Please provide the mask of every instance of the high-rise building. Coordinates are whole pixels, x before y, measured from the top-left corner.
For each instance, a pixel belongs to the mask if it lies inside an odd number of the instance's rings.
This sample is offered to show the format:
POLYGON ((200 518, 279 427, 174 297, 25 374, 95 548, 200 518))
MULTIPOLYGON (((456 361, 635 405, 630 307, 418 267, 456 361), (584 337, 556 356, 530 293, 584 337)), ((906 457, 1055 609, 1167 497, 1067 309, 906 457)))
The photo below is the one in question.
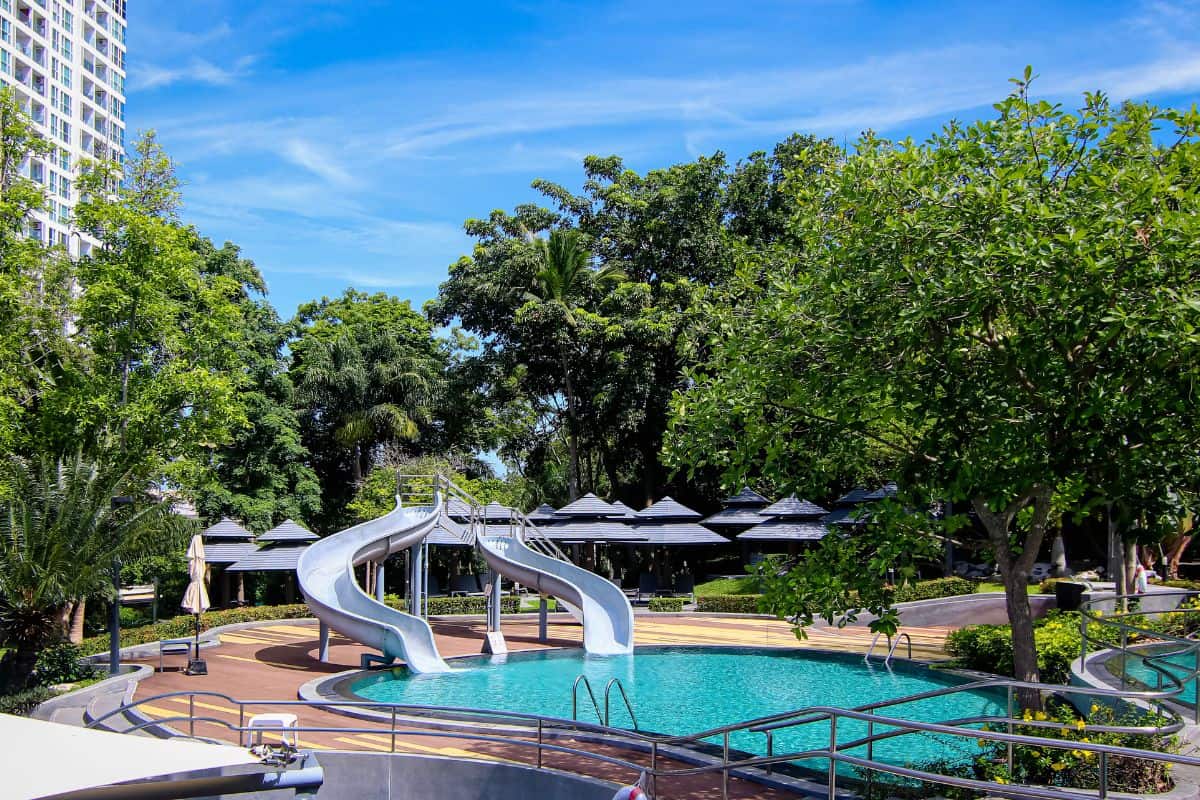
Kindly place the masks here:
POLYGON ((126 0, 0 0, 0 83, 13 88, 23 108, 54 148, 48 156, 31 159, 24 169, 27 176, 46 187, 48 207, 29 221, 29 234, 47 243, 65 246, 74 255, 88 252, 93 243, 88 238, 74 235, 71 213, 78 196, 74 181, 83 159, 111 159, 123 163, 125 144, 125 68, 126 0))

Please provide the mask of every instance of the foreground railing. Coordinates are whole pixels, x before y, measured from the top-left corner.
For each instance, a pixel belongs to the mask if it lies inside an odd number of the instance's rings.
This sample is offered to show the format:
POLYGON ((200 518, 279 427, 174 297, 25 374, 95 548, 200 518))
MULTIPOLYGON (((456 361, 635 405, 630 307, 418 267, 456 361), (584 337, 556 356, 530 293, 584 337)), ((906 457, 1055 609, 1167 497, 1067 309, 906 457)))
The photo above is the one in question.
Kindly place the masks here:
MULTIPOLYGON (((294 732, 385 735, 389 753, 404 750, 401 738, 468 741, 507 746, 519 751, 533 750, 533 765, 543 768, 547 754, 561 754, 585 762, 626 769, 633 775, 644 774, 653 789, 661 781, 706 775, 719 776, 721 796, 727 798, 730 778, 762 778, 783 763, 816 760, 828 761, 829 796, 833 798, 840 778, 836 765, 843 764, 862 770, 869 785, 879 773, 941 785, 982 791, 995 789, 990 782, 894 764, 874 757, 877 742, 916 735, 1005 744, 1011 768, 1014 746, 1092 752, 1099 762, 1099 797, 1109 793, 1108 762, 1113 756, 1200 767, 1200 758, 1128 747, 1040 737, 1014 732, 1014 727, 1049 729, 1062 726, 1059 722, 1013 719, 1015 692, 1130 699, 1131 693, 1120 690, 1057 686, 1001 679, 984 680, 864 705, 851 709, 816 706, 680 736, 664 736, 545 716, 484 709, 417 706, 360 701, 239 700, 219 692, 174 692, 141 699, 89 722, 90 728, 144 704, 187 698, 188 714, 148 719, 133 729, 185 723, 188 735, 195 736, 197 723, 213 725, 239 737, 261 731, 247 724, 251 710, 291 708, 359 715, 357 724, 298 724, 294 732), (1002 691, 1007 693, 1006 715, 981 714, 929 723, 883 713, 885 709, 958 694, 1002 691), (776 752, 780 731, 828 724, 827 746, 776 752), (766 755, 748 755, 731 748, 730 738, 740 732, 764 735, 766 755), (195 713, 211 705, 196 698, 224 701, 237 720, 195 713), (863 723, 867 734, 847 739, 839 721, 863 723), (638 753, 648 755, 648 760, 635 760, 638 753)), ((1182 724, 1177 718, 1162 726, 1086 725, 1081 732, 1167 736, 1180 730, 1182 724)), ((1009 796, 1063 800, 1089 795, 1074 790, 1009 784, 1004 791, 1009 796)), ((1153 701, 1164 692, 1142 692, 1131 695, 1153 701)))

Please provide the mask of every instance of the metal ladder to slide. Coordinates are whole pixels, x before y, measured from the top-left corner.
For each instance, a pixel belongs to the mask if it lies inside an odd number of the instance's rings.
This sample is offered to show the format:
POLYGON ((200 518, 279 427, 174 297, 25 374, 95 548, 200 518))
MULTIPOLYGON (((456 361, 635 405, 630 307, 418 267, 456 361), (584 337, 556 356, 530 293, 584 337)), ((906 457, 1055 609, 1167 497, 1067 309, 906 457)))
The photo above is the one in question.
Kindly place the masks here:
MULTIPOLYGON (((882 663, 887 666, 894 657, 896 650, 903 638, 907 644, 907 655, 908 659, 912 660, 912 641, 910 635, 906 632, 899 632, 894 640, 890 635, 888 638, 889 646, 887 655, 883 658, 882 663)), ((877 633, 873 638, 870 646, 864 657, 864 662, 869 662, 872 654, 882 633, 877 633)))
POLYGON ((640 730, 638 722, 630 701, 621 681, 616 677, 611 678, 606 684, 604 692, 604 704, 602 713, 591 685, 586 675, 580 674, 575 680, 572 687, 572 719, 578 722, 578 688, 582 684, 586 690, 599 722, 606 727, 610 727, 610 701, 612 689, 617 688, 620 693, 621 699, 632 722, 634 731, 640 730))

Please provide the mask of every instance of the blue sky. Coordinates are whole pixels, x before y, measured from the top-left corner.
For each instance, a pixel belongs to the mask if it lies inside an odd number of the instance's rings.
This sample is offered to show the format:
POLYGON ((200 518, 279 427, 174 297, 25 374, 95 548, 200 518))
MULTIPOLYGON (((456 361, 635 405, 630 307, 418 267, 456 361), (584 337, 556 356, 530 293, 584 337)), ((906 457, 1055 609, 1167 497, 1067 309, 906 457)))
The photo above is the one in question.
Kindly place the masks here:
POLYGON ((132 130, 157 129, 185 180, 185 216, 216 241, 234 240, 262 269, 279 312, 289 317, 300 302, 353 287, 411 298, 418 305, 434 295, 448 265, 471 248, 462 221, 536 198, 528 184, 540 176, 578 187, 583 155, 617 153, 639 171, 722 150, 734 159, 771 145, 795 130, 851 141, 866 127, 894 136, 923 136, 949 118, 975 119, 1009 91, 1007 79, 1033 63, 1041 95, 1073 102, 1084 90, 1103 89, 1118 98, 1146 96, 1164 104, 1191 105, 1200 95, 1200 2, 875 2, 844 0, 537 2, 533 0, 425 3, 372 0, 135 0, 129 4, 129 123, 132 130))

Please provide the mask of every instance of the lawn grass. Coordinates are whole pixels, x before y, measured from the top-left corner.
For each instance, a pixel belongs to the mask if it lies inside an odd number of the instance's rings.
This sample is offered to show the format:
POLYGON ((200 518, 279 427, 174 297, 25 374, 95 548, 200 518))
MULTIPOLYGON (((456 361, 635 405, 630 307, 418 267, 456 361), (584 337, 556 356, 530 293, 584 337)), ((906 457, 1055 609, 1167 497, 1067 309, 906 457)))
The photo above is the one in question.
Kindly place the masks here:
POLYGON ((975 593, 998 592, 1004 593, 1005 589, 1004 584, 993 582, 981 582, 976 585, 975 593))
MULTIPOLYGON (((520 612, 536 612, 539 608, 539 599, 535 596, 531 598, 522 598, 522 602, 520 608, 520 612)), ((548 611, 552 612, 557 610, 555 598, 548 598, 548 611)))
POLYGON ((746 576, 735 578, 721 578, 696 585, 694 593, 698 596, 737 595, 759 594, 759 590, 756 579, 752 576, 746 576))

